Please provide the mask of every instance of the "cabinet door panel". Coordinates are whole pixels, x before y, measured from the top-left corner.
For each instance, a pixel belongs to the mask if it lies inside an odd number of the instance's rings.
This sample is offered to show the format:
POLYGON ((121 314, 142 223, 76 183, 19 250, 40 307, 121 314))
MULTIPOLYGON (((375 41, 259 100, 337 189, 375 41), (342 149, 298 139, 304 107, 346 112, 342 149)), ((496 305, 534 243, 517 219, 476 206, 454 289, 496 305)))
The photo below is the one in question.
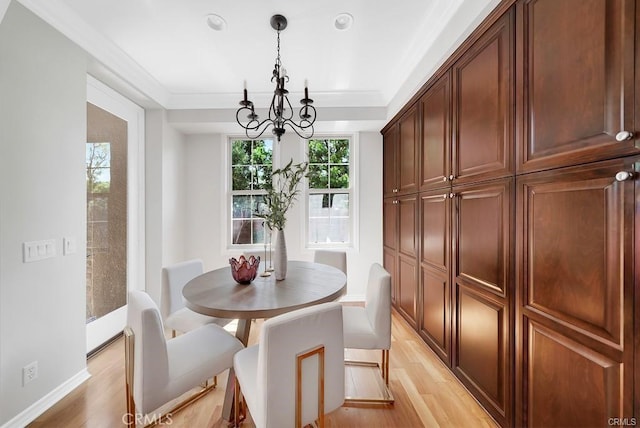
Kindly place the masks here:
POLYGON ((633 267, 631 238, 634 210, 634 181, 619 182, 615 178, 617 171, 634 171, 634 158, 626 158, 528 175, 518 178, 519 206, 519 218, 522 223, 522 266, 527 275, 522 275, 522 303, 525 309, 553 321, 560 322, 579 333, 598 338, 604 343, 618 348, 622 346, 625 314, 623 300, 632 276, 633 267))
POLYGON ((398 246, 398 204, 396 199, 389 198, 385 198, 383 202, 383 243, 386 248, 393 250, 397 250, 398 246))
POLYGON ((456 320, 457 326, 454 371, 463 382, 479 400, 498 422, 504 422, 510 418, 505 414, 510 413, 509 405, 511 401, 509 384, 511 379, 509 358, 511 354, 509 350, 510 342, 508 336, 508 307, 493 298, 487 298, 458 284, 457 289, 456 320))
POLYGON ((384 197, 396 196, 397 188, 397 176, 398 174, 397 167, 398 133, 398 126, 394 125, 383 134, 383 193, 384 197))
POLYGON ((519 144, 518 171, 530 171, 569 165, 637 153, 638 138, 618 143, 615 137, 619 131, 635 131, 633 121, 634 71, 633 67, 634 45, 634 10, 637 6, 633 0, 608 1, 594 0, 539 0, 521 2, 518 6, 519 40, 522 45, 518 51, 518 92, 524 95, 523 111, 518 114, 524 124, 523 139, 519 144))
POLYGON ((450 365, 449 357, 450 353, 451 330, 450 307, 450 290, 448 272, 444 272, 428 268, 423 266, 422 271, 422 312, 420 334, 427 342, 441 359, 448 365, 450 365))
POLYGON ((422 209, 421 213, 422 219, 422 263, 427 264, 436 269, 447 271, 449 267, 450 227, 451 203, 447 193, 431 193, 422 195, 422 209))
POLYGON ((417 265, 415 259, 402 256, 398 257, 398 289, 399 307, 400 311, 414 328, 416 327, 416 308, 417 274, 417 265))
POLYGON ((399 193, 409 193, 416 192, 418 188, 418 160, 419 162, 417 141, 418 133, 418 120, 417 109, 414 105, 401 119, 399 125, 399 136, 398 163, 398 189, 399 193))
POLYGON ((398 291, 397 292, 398 281, 398 277, 396 267, 397 254, 394 250, 389 250, 385 248, 383 251, 383 256, 384 258, 383 263, 384 267, 389 273, 391 277, 392 304, 396 305, 397 301, 398 291))
POLYGON ((554 331, 532 322, 528 323, 527 347, 530 358, 526 373, 528 379, 530 399, 528 409, 527 420, 530 427, 573 427, 604 426, 610 418, 621 417, 620 411, 622 404, 623 391, 621 382, 623 365, 554 331))
POLYGON ((507 288, 511 283, 512 270, 510 266, 512 248, 511 235, 511 228, 513 200, 512 189, 512 179, 504 179, 498 182, 457 188, 453 190, 456 200, 456 237, 456 280, 460 282, 490 291, 503 297, 507 296, 507 288))
POLYGON ((398 198, 399 214, 399 250, 403 255, 416 258, 417 256, 417 200, 417 195, 398 198))
POLYGON ((513 60, 511 51, 512 37, 512 13, 508 12, 487 31, 460 59, 453 67, 453 107, 454 111, 453 144, 453 164, 454 184, 512 175, 513 168, 512 107, 512 67, 513 60))
POLYGON ((615 345, 622 345, 622 292, 624 284, 624 271, 619 268, 622 262, 621 252, 624 226, 621 210, 624 205, 624 186, 613 178, 616 172, 612 170, 611 175, 598 178, 594 177, 575 181, 575 177, 557 174, 551 182, 524 184, 524 205, 528 249, 527 266, 529 274, 525 284, 527 292, 526 305, 546 316, 570 323, 584 332, 597 335, 615 345))
POLYGON ((420 101, 422 114, 422 146, 421 185, 422 190, 433 188, 445 187, 449 185, 449 177, 451 173, 450 158, 450 126, 450 101, 451 83, 450 74, 446 73, 427 91, 420 101))

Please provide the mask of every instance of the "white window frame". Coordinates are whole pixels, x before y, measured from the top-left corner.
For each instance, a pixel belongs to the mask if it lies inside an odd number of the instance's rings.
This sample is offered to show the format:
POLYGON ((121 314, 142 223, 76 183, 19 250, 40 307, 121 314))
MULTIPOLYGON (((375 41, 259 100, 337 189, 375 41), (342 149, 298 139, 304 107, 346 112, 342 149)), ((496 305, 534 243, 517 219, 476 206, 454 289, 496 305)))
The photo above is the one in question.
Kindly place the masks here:
MULTIPOLYGON (((327 135, 320 135, 314 136, 311 140, 332 139, 349 139, 349 187, 346 189, 321 189, 313 190, 309 189, 309 181, 305 178, 304 187, 304 194, 305 216, 303 223, 303 232, 305 247, 310 250, 317 249, 332 249, 357 248, 358 238, 356 223, 358 212, 358 205, 357 201, 358 195, 357 189, 358 165, 358 140, 357 135, 345 134, 327 135), (309 238, 309 225, 310 211, 309 196, 312 194, 324 194, 327 193, 349 193, 349 241, 344 243, 338 242, 311 242, 309 238)), ((308 141, 303 139, 303 145, 304 157, 307 162, 309 161, 308 141)))
MULTIPOLYGON (((225 153, 226 165, 224 169, 227 196, 226 201, 226 219, 227 217, 225 232, 226 239, 225 239, 227 250, 255 251, 264 249, 264 243, 244 244, 233 244, 233 196, 238 195, 261 195, 267 193, 262 190, 250 190, 234 191, 232 188, 233 184, 232 173, 232 145, 234 141, 243 140, 243 141, 252 140, 243 135, 226 135, 225 153)), ((275 138, 264 137, 253 140, 272 140, 272 171, 277 162, 276 156, 277 150, 277 143, 275 138)))

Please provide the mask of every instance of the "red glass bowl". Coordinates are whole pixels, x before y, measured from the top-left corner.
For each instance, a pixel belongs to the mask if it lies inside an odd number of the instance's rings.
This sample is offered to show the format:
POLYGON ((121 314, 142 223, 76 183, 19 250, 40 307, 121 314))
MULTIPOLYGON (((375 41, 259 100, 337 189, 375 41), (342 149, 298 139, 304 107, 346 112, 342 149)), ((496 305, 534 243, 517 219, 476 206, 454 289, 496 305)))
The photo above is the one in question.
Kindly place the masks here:
POLYGON ((260 257, 250 256, 247 260, 242 254, 237 260, 233 257, 229 259, 233 279, 237 282, 245 285, 251 283, 257 275, 259 265, 260 261, 260 257))

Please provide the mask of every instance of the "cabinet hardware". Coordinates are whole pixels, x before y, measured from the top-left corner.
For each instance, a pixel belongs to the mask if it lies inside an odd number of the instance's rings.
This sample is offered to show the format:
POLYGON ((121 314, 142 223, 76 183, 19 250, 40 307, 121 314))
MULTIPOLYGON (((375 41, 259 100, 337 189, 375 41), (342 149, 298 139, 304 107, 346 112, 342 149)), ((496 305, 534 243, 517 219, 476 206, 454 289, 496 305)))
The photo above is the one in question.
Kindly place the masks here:
POLYGON ((629 180, 633 178, 634 177, 634 173, 632 172, 624 171, 620 171, 615 175, 615 179, 620 182, 629 180))
POLYGON ((450 193, 449 196, 450 198, 454 198, 456 195, 454 193, 450 193))
POLYGON ((448 195, 447 197, 447 194, 444 194, 443 197, 443 199, 447 199, 448 195))
POLYGON ((446 176, 444 177, 443 178, 443 182, 446 182, 448 180, 446 176))
POLYGON ((395 187, 392 191, 393 193, 397 193, 398 191, 397 187, 396 189, 395 187))
POLYGON ((453 174, 449 176, 449 180, 452 181, 453 181, 455 177, 454 176, 453 174))
POLYGON ((620 142, 632 139, 633 137, 633 133, 628 131, 621 131, 617 133, 615 138, 616 138, 617 141, 620 142))

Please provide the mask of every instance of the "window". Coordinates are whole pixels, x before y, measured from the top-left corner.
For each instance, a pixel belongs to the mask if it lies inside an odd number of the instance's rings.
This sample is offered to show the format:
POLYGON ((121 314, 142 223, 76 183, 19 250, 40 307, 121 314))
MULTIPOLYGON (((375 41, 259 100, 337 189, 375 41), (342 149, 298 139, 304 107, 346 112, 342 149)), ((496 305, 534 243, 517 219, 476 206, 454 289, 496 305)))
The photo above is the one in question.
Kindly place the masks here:
POLYGON ((265 139, 263 140, 231 140, 231 166, 230 170, 231 196, 231 244, 236 245, 251 245, 264 243, 265 238, 263 220, 255 214, 264 210, 263 195, 265 194, 264 187, 271 179, 273 156, 273 140, 265 139))
POLYGON ((308 141, 309 174, 308 179, 308 221, 307 226, 309 246, 338 245, 352 244, 352 214, 351 201, 353 200, 351 164, 351 141, 347 138, 337 138, 335 139, 312 139, 308 141))

